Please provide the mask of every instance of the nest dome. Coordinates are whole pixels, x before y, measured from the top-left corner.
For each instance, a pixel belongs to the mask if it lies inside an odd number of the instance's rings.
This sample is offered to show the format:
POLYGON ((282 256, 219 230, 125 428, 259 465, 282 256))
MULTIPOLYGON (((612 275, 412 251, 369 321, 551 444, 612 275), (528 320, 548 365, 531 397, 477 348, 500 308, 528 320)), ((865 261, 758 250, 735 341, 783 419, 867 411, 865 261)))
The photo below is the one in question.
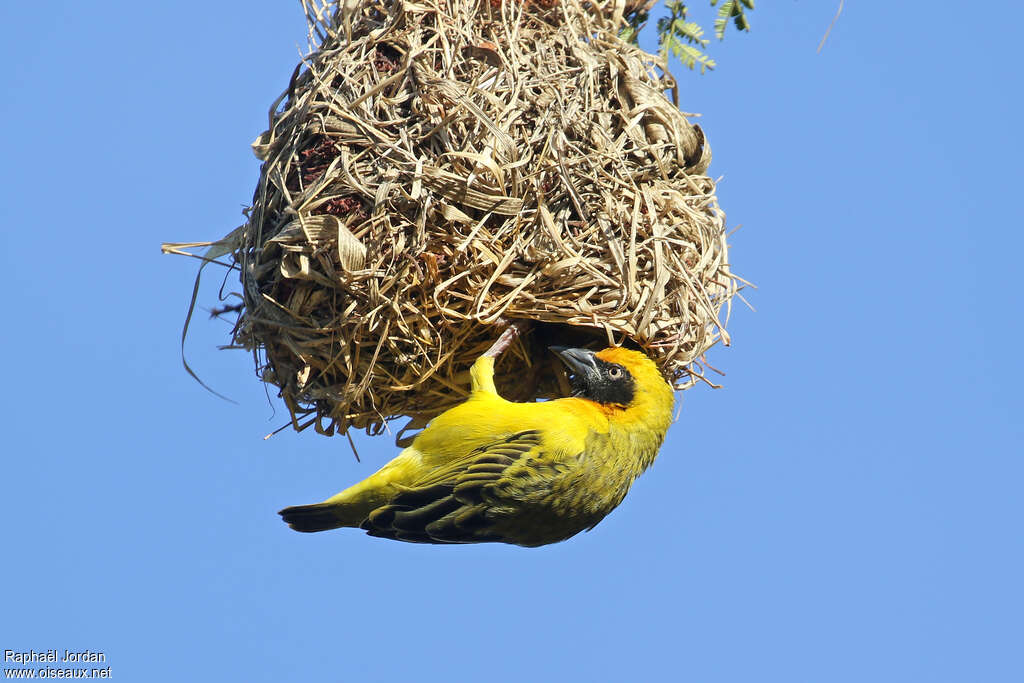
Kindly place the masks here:
POLYGON ((679 389, 691 385, 702 375, 701 354, 726 335, 720 313, 738 287, 729 269, 724 222, 707 169, 711 154, 703 133, 664 94, 676 87, 662 60, 619 38, 623 19, 571 0, 524 4, 504 0, 384 0, 338 5, 306 0, 312 49, 270 111, 270 127, 252 146, 263 163, 248 222, 222 241, 241 270, 243 305, 234 331, 235 343, 254 351, 263 380, 278 387, 298 430, 312 425, 327 435, 354 427, 378 433, 391 417, 406 415, 419 425, 467 396, 469 365, 498 337, 509 320, 533 320, 533 327, 497 362, 497 388, 513 401, 562 395, 546 345, 628 344, 645 350, 679 389))

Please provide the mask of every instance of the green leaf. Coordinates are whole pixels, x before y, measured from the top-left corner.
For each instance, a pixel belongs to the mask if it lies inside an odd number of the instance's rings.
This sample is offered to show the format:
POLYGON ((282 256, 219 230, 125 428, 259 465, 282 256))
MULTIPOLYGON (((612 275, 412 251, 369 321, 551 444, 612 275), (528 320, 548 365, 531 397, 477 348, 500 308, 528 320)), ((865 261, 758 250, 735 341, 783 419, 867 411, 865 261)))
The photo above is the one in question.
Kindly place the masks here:
MULTIPOLYGON (((661 55, 667 59, 669 55, 675 56, 683 64, 692 70, 699 67, 702 73, 716 66, 715 62, 703 51, 711 41, 704 37, 704 29, 697 22, 687 21, 687 11, 686 0, 665 0, 664 5, 670 14, 659 19, 657 25, 661 55)), ((748 31, 750 28, 745 9, 754 10, 754 0, 725 0, 719 5, 719 0, 710 0, 712 6, 720 6, 714 25, 715 35, 719 40, 723 39, 730 20, 740 31, 748 31)), ((642 24, 648 17, 647 11, 653 4, 644 5, 642 16, 639 10, 628 18, 629 27, 625 28, 620 35, 626 40, 636 43, 638 33, 642 24)))
MULTIPOLYGON (((724 38, 725 31, 731 18, 737 30, 744 31, 749 31, 750 27, 744 8, 754 10, 754 4, 753 0, 725 0, 721 5, 716 19, 714 25, 716 37, 720 40, 724 38)), ((718 0, 711 0, 711 5, 714 6, 718 5, 718 0)))
POLYGON ((691 69, 699 67, 702 73, 715 67, 715 62, 701 50, 709 44, 709 40, 705 39, 702 27, 695 22, 686 21, 687 9, 684 0, 666 0, 665 6, 670 12, 669 16, 659 19, 657 25, 662 56, 666 57, 671 54, 679 59, 681 63, 691 69))
POLYGON ((640 31, 644 28, 649 17, 650 10, 654 5, 657 0, 649 0, 645 3, 633 4, 628 7, 623 17, 626 24, 618 36, 623 40, 631 43, 637 45, 640 31))

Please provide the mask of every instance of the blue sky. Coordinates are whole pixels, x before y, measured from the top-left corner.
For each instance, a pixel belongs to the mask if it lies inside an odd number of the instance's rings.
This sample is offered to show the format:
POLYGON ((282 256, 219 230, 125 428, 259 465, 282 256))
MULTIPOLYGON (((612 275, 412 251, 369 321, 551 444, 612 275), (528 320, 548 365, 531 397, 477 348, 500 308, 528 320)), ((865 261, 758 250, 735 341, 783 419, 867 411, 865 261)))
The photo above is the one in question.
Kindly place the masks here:
MULTIPOLYGON (((732 240, 734 269, 760 287, 732 317, 733 347, 713 350, 711 363, 727 371, 723 390, 689 390, 659 459, 615 512, 590 534, 535 551, 505 546, 427 547, 376 540, 353 531, 300 536, 280 524, 276 509, 319 499, 370 473, 395 453, 389 439, 357 438, 363 462, 354 462, 345 440, 287 432, 262 440, 286 418, 282 405, 268 401, 246 353, 218 351, 230 328, 199 316, 187 346, 197 372, 238 405, 205 393, 181 368, 178 344, 195 262, 159 254, 160 241, 215 239, 240 223, 259 171, 247 145, 265 126, 267 108, 286 83, 306 34, 298 2, 176 3, 5 3, 0 12, 3 270, 9 276, 1 350, 5 361, 0 650, 86 649, 104 651, 115 679, 127 681, 666 680, 710 682, 1022 681, 1024 545, 1022 541, 1021 310, 1017 284, 1021 255, 1019 8, 966 12, 964 3, 848 3, 821 55, 814 51, 835 10, 835 2, 759 3, 750 32, 711 46, 720 68, 708 75, 680 74, 682 108, 702 113, 730 226, 743 225, 732 240)), ((201 302, 212 306, 219 280, 206 279, 201 302)), ((711 10, 695 1, 694 15, 707 20, 711 10)))

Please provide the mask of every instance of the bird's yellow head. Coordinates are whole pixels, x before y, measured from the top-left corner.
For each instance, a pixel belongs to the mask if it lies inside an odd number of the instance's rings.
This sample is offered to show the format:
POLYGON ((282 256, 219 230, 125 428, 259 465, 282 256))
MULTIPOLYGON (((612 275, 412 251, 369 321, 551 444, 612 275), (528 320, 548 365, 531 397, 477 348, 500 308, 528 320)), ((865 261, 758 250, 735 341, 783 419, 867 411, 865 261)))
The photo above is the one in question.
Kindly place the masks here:
POLYGON ((619 347, 612 347, 596 352, 577 348, 551 347, 568 369, 573 396, 595 402, 607 412, 614 413, 619 421, 637 420, 647 423, 663 423, 666 430, 670 421, 674 400, 673 390, 661 374, 654 362, 641 352, 619 347))

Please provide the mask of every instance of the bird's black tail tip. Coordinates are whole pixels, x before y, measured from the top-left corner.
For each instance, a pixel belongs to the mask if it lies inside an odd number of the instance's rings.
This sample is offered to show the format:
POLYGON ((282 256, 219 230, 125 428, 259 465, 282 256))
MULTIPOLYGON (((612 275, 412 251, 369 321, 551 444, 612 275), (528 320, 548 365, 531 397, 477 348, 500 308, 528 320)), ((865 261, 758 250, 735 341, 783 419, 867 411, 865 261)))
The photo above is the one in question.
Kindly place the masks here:
POLYGON ((282 509, 278 513, 287 524, 294 530, 306 533, 318 532, 343 527, 344 523, 339 519, 330 505, 321 503, 308 505, 293 506, 282 509))

